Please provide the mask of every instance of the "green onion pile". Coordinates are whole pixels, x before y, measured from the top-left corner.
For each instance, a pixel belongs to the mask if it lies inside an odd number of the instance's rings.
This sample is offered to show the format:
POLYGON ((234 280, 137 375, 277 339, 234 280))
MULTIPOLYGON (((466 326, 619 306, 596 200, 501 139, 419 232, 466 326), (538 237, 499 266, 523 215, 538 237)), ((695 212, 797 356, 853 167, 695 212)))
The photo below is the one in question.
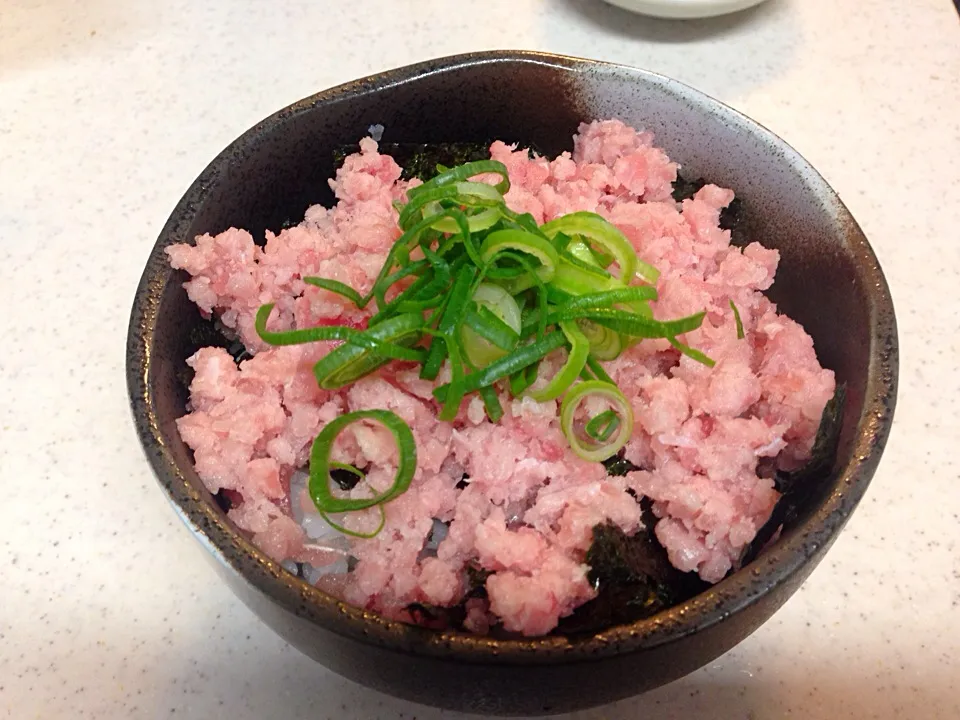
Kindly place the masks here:
MULTIPOLYGON (((617 228, 595 213, 574 212, 539 226, 531 215, 512 212, 503 199, 511 184, 504 164, 488 159, 439 170, 439 175, 407 192, 408 203, 398 206, 401 237, 393 244, 370 292, 362 297, 354 288, 332 279, 305 276, 304 282, 341 295, 362 309, 375 299, 377 311, 364 330, 343 326, 324 326, 281 332, 267 331, 266 325, 274 304, 262 305, 256 316, 256 330, 264 342, 276 346, 335 340, 343 343, 318 361, 313 369, 319 386, 328 390, 347 386, 393 360, 420 364, 420 378, 436 381, 444 362, 449 364, 451 380, 434 388, 441 420, 453 421, 467 395, 478 392, 490 421, 497 422, 504 415, 497 389, 542 402, 561 398, 561 426, 574 453, 587 460, 602 461, 616 454, 630 438, 633 424, 632 407, 601 366, 643 338, 665 338, 682 353, 710 366, 714 363, 702 353, 679 342, 676 337, 701 326, 705 312, 670 321, 653 320, 650 302, 657 299, 658 270, 639 260, 629 241, 617 228), (549 381, 534 389, 541 360, 559 348, 567 349, 565 362, 549 381), (576 416, 586 400, 593 398, 608 407, 583 423, 576 416), (496 185, 469 180, 484 173, 501 176, 496 185)), ((314 442, 311 454, 309 492, 322 515, 381 508, 381 524, 372 534, 349 533, 370 538, 383 526, 383 505, 407 490, 416 470, 416 447, 410 428, 396 414, 382 409, 344 414, 325 426, 314 442), (362 420, 382 423, 393 435, 398 448, 398 468, 391 488, 366 499, 335 497, 331 491, 330 472, 334 467, 362 476, 361 470, 329 460, 335 439, 347 425, 362 420)))

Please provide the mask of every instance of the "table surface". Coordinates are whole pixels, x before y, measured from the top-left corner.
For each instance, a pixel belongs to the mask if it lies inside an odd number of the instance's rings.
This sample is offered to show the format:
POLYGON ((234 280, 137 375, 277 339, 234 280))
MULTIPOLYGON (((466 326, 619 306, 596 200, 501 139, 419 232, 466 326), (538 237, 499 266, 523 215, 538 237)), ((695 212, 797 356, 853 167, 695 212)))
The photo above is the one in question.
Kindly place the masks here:
POLYGON ((257 620, 219 581, 164 500, 138 447, 127 404, 123 362, 128 310, 144 261, 165 218, 189 183, 222 147, 268 113, 317 90, 379 70, 466 50, 509 48, 546 50, 637 65, 678 78, 738 108, 786 138, 828 178, 862 224, 887 273, 899 314, 902 360, 900 399, 891 440, 868 495, 828 556, 794 598, 753 636, 706 668, 652 694, 574 716, 583 720, 694 718, 958 718, 960 713, 960 476, 948 453, 960 438, 958 362, 960 313, 960 25, 952 0, 860 0, 773 0, 751 11, 715 20, 673 23, 640 18, 592 0, 364 0, 330 4, 311 0, 166 0, 0 0, 0 288, 6 349, 0 357, 0 569, 0 718, 137 717, 369 719, 464 717, 387 698, 332 675, 288 646, 257 620))

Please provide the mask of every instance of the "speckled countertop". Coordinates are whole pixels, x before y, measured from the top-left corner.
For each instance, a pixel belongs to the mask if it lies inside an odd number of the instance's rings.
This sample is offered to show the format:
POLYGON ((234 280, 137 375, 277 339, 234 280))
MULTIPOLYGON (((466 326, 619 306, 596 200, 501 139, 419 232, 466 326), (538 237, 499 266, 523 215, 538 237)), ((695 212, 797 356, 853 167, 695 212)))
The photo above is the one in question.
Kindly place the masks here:
POLYGON ((281 106, 335 83, 432 56, 490 48, 542 49, 633 64, 674 76, 731 104, 781 134, 823 172, 859 219, 885 267, 897 303, 902 345, 901 395, 892 439, 869 494, 825 561, 795 597, 755 635, 707 668, 642 698, 576 715, 583 720, 646 718, 954 719, 960 717, 960 477, 954 455, 960 435, 960 330, 960 23, 951 0, 860 0, 776 0, 731 18, 674 24, 635 17, 592 0, 357 0, 348 3, 311 0, 167 0, 0 0, 0 293, 4 342, 0 369, 0 718, 143 717, 431 720, 454 716, 368 692, 321 669, 277 638, 222 586, 157 489, 134 436, 123 379, 124 339, 132 294, 155 236, 181 193, 211 158, 241 131, 281 106))

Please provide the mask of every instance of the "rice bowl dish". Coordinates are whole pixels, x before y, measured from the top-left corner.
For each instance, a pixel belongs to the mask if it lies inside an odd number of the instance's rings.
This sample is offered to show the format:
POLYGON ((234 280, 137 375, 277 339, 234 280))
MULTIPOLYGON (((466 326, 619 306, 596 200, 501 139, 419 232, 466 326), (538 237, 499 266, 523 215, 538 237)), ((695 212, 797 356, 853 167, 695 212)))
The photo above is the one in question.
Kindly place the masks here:
MULTIPOLYGON (((658 322, 705 313, 699 326, 681 335, 682 344, 711 359, 712 368, 662 337, 626 345, 601 367, 628 401, 633 424, 629 436, 607 464, 578 455, 561 425, 562 399, 534 400, 529 393, 544 389, 570 358, 561 347, 542 358, 535 381, 518 394, 496 387, 502 416, 494 423, 480 394, 466 396, 450 421, 439 418, 436 388, 451 379, 449 364, 431 381, 410 361, 394 360, 340 389, 320 388, 312 368, 344 343, 332 339, 281 347, 269 344, 256 324, 263 305, 273 304, 268 331, 278 333, 321 327, 365 328, 375 311, 303 278, 327 277, 367 295, 403 230, 397 220, 419 180, 403 177, 403 168, 367 137, 330 180, 338 201, 334 208, 310 207, 301 223, 267 235, 262 246, 246 231, 234 228, 167 249, 172 266, 188 272, 187 294, 239 346, 203 348, 191 358, 190 412, 177 423, 205 486, 227 506, 229 518, 264 552, 336 597, 389 618, 427 625, 451 626, 479 634, 504 632, 536 637, 556 630, 601 599, 605 586, 596 575, 597 542, 641 538, 652 554, 661 548, 685 586, 716 582, 737 567, 778 504, 777 473, 795 472, 809 461, 822 416, 836 389, 833 373, 821 367, 809 335, 762 294, 772 286, 779 254, 754 241, 733 243, 721 217, 734 201, 733 191, 710 185, 682 189, 677 165, 655 146, 651 135, 610 119, 582 125, 570 151, 550 160, 498 141, 488 155, 506 168, 510 186, 503 196, 508 207, 542 226, 574 213, 595 213, 624 234, 640 261, 659 272, 655 282, 627 284, 656 288, 651 313, 658 322), (386 409, 404 421, 415 441, 417 464, 409 488, 375 508, 326 518, 319 512, 303 472, 318 434, 344 414, 386 409)), ((338 496, 361 498, 389 486, 398 462, 395 439, 376 424, 356 423, 342 430, 331 449, 333 461, 362 471, 362 484, 332 473, 338 496)), ((682 598, 657 597, 642 612, 652 612, 682 598)))

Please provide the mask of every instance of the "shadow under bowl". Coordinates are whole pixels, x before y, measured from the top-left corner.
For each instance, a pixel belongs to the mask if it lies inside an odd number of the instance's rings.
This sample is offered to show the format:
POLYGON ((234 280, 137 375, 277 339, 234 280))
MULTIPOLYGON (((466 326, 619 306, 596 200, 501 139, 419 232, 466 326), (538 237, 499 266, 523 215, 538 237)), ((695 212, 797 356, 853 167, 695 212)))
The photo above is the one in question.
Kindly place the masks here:
POLYGON ((855 221, 823 178, 784 141, 730 108, 678 82, 648 72, 600 62, 526 52, 490 52, 441 59, 391 71, 327 90, 283 109, 243 134, 214 160, 186 192, 163 229, 147 263, 133 304, 127 347, 127 380, 137 430, 158 481, 185 524, 208 550, 221 577, 260 618, 294 646, 337 673, 375 689, 426 704, 486 714, 527 715, 557 713, 598 705, 653 689, 705 665, 747 637, 790 597, 822 558, 863 495, 879 461, 891 424, 896 398, 898 352, 893 304, 877 259, 855 221), (302 215, 309 204, 333 202, 327 181, 333 172, 333 147, 355 142, 378 122, 394 142, 485 141, 496 138, 530 144, 551 155, 567 149, 580 121, 613 117, 654 132, 657 144, 682 165, 686 178, 702 177, 736 191, 743 203, 746 235, 780 251, 780 269, 770 297, 813 336, 819 358, 848 388, 836 463, 776 543, 752 563, 692 599, 648 619, 588 636, 503 640, 411 627, 345 604, 294 577, 253 546, 226 517, 196 475, 191 453, 179 436, 174 421, 185 413, 184 361, 203 343, 201 317, 181 286, 186 276, 169 268, 163 248, 235 226, 249 229, 256 237, 302 215))

